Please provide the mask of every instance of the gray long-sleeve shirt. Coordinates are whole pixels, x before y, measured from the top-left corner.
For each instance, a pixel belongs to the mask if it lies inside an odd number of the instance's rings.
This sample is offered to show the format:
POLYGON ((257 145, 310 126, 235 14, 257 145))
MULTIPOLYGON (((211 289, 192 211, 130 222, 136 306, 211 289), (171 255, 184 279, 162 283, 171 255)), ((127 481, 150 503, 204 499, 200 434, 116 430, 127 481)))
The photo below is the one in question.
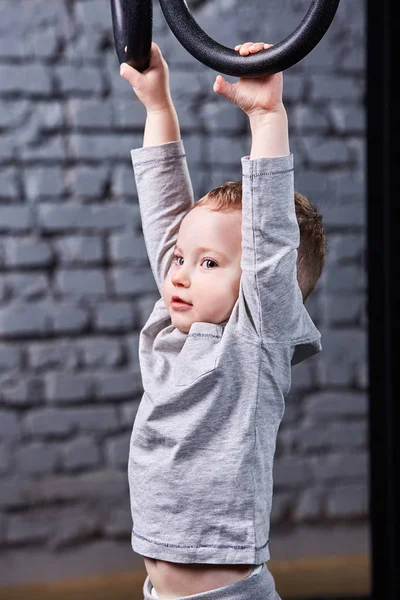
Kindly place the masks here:
MULTIPOLYGON (((297 279, 297 250, 300 239, 294 201, 293 154, 283 157, 253 159, 243 156, 242 241, 241 276, 239 296, 228 319, 222 323, 194 322, 187 334, 172 326, 169 313, 161 297, 140 334, 139 357, 144 392, 132 430, 128 469, 132 518, 132 549, 141 555, 176 563, 261 564, 269 559, 268 542, 273 483, 272 474, 277 431, 284 412, 284 398, 290 390, 292 366, 321 350, 320 334, 305 308, 297 279)), ((195 204, 182 141, 131 150, 146 246, 151 266, 160 294, 171 263, 181 221, 195 204)))

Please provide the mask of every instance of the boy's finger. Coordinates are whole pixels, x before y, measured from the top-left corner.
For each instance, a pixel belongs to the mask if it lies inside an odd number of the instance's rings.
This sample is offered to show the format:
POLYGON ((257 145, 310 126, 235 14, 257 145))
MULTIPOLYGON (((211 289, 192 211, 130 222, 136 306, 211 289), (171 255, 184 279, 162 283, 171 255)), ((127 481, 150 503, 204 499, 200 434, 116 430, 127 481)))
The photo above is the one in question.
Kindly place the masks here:
POLYGON ((249 52, 252 53, 257 53, 272 46, 272 44, 266 44, 262 42, 256 42, 258 43, 253 43, 249 48, 249 52))
POLYGON ((126 63, 122 63, 120 66, 120 75, 133 86, 137 86, 141 78, 143 77, 141 73, 126 63))
POLYGON ((239 51, 242 55, 245 55, 249 53, 250 52, 249 49, 254 43, 255 42, 245 42, 241 47, 239 51))

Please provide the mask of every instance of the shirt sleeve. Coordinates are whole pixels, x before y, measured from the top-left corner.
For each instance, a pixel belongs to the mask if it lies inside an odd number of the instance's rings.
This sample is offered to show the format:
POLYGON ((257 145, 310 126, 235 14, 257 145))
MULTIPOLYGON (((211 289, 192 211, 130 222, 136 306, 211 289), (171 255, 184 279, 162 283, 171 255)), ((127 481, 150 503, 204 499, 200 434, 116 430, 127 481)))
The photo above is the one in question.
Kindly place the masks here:
POLYGON ((163 285, 172 261, 173 249, 176 244, 180 225, 183 218, 194 205, 193 190, 187 165, 186 156, 182 140, 131 150, 131 156, 137 189, 144 238, 147 252, 155 280, 161 296, 163 285))
POLYGON ((320 334, 304 305, 301 291, 297 279, 297 252, 300 242, 300 232, 295 211, 293 154, 281 157, 251 159, 247 156, 242 158, 243 193, 242 202, 242 253, 241 266, 242 270, 239 305, 242 314, 239 320, 245 328, 244 334, 248 335, 250 331, 265 344, 284 344, 291 347, 292 366, 321 351, 320 334))

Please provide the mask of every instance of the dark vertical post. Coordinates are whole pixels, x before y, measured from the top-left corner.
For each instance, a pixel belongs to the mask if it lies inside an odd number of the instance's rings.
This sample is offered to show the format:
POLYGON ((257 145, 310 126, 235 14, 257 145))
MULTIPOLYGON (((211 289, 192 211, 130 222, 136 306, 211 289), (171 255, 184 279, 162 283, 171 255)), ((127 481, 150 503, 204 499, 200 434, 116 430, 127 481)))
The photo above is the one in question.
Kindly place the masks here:
POLYGON ((399 218, 400 194, 400 57, 400 32, 397 1, 393 0, 368 0, 367 39, 367 194, 369 297, 368 305, 369 325, 369 373, 370 385, 369 424, 371 459, 370 496, 372 555, 372 600, 400 600, 400 486, 396 484, 400 474, 400 362, 396 362, 396 350, 400 342, 400 222, 399 218))

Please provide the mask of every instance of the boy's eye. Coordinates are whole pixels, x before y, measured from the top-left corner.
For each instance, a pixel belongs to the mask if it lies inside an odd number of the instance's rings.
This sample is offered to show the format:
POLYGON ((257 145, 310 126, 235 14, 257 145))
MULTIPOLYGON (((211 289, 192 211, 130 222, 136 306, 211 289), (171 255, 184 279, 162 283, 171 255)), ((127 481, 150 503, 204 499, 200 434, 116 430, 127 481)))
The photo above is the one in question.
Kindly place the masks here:
POLYGON ((204 263, 206 261, 212 263, 216 266, 217 266, 217 263, 211 259, 204 259, 204 263))
MULTIPOLYGON (((183 257, 179 255, 174 254, 173 256, 174 258, 174 262, 178 263, 179 265, 179 259, 183 259, 183 257)), ((216 262, 214 260, 205 258, 207 259, 203 259, 202 263, 206 261, 212 263, 216 266, 218 266, 216 262)))
POLYGON ((183 257, 176 255, 174 255, 175 263, 176 261, 179 265, 179 259, 183 257))

